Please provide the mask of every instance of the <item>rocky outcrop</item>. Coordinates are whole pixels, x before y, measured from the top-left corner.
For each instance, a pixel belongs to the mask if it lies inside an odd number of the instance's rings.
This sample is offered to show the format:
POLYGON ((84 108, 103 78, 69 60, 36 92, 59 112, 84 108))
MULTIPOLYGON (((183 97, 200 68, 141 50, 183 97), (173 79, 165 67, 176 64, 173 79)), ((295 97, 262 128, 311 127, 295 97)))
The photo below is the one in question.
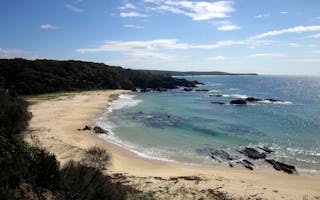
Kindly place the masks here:
POLYGON ((245 149, 238 151, 242 154, 243 154, 252 159, 261 159, 266 158, 266 154, 264 153, 262 153, 253 148, 247 147, 245 149))
POLYGON ((276 161, 272 159, 265 159, 265 161, 274 166, 273 167, 273 168, 279 171, 283 171, 290 174, 297 173, 295 166, 291 165, 290 165, 276 161))
POLYGON ((241 99, 238 99, 230 101, 230 104, 239 105, 246 105, 247 104, 246 100, 241 99))

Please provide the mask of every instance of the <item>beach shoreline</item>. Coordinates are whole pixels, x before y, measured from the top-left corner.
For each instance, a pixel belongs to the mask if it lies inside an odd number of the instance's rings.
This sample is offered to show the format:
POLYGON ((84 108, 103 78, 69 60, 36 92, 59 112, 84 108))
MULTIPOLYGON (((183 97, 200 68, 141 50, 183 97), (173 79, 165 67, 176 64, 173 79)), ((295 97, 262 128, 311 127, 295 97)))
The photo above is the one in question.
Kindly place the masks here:
MULTIPOLYGON (((26 136, 26 141, 39 145, 51 152, 55 154, 62 165, 71 160, 80 160, 83 154, 84 150, 94 146, 99 146, 104 148, 111 153, 111 164, 108 169, 107 173, 114 174, 123 174, 127 176, 127 180, 143 191, 152 191, 166 186, 170 186, 169 194, 174 192, 180 187, 184 187, 189 192, 194 193, 196 197, 200 197, 200 191, 212 189, 227 193, 234 197, 260 197, 264 199, 303 199, 305 195, 310 199, 315 199, 320 198, 320 179, 318 176, 296 175, 290 175, 280 172, 261 169, 251 171, 244 169, 187 165, 182 163, 172 162, 168 162, 143 158, 113 143, 99 137, 91 131, 78 131, 88 125, 91 127, 95 126, 94 121, 96 117, 107 109, 109 103, 119 95, 129 91, 121 90, 107 90, 105 91, 92 91, 76 93, 51 99, 42 99, 31 105, 29 109, 33 114, 26 136), (197 182, 184 180, 181 180, 177 183, 173 184, 170 178, 178 176, 194 176, 201 177, 201 181, 197 182), (150 181, 150 185, 145 183, 150 181)), ((160 191, 158 198, 165 198, 164 193, 162 196, 160 191)), ((179 194, 176 199, 178 199, 184 194, 179 194)))

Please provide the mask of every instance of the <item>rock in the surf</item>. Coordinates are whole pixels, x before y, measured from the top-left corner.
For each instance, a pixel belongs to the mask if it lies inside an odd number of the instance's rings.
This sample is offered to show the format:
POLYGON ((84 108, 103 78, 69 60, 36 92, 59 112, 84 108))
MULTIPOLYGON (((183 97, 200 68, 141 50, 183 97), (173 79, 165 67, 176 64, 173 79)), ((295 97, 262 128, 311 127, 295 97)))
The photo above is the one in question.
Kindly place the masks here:
POLYGON ((274 166, 273 167, 273 168, 279 171, 283 171, 287 173, 292 174, 297 172, 295 166, 291 165, 290 165, 276 161, 272 159, 265 159, 265 161, 274 166))
POLYGON ((98 126, 95 126, 97 127, 93 127, 95 128, 93 129, 95 133, 100 134, 106 134, 110 133, 106 130, 98 126))
POLYGON ((261 159, 266 158, 266 154, 262 152, 262 153, 253 148, 247 147, 245 149, 238 151, 241 153, 245 155, 250 158, 255 159, 261 159))
POLYGON ((246 100, 241 99, 238 99, 230 101, 230 104, 239 105, 246 105, 247 104, 246 100))
POLYGON ((258 98, 253 97, 249 97, 245 99, 247 100, 246 101, 252 102, 261 101, 263 100, 258 98))

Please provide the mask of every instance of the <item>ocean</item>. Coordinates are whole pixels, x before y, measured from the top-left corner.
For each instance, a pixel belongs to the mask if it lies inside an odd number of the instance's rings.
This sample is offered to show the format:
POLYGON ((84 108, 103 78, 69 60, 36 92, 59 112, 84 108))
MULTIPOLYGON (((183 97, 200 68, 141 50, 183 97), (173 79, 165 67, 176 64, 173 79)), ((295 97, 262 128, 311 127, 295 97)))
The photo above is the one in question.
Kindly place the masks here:
MULTIPOLYGON (((171 162, 173 161, 195 165, 207 165, 211 166, 222 165, 228 165, 229 161, 218 161, 209 157, 205 152, 216 150, 223 150, 229 153, 238 161, 246 157, 238 152, 245 147, 268 147, 275 151, 266 157, 297 166, 297 172, 318 173, 320 169, 320 77, 284 76, 260 76, 198 76, 182 77, 191 80, 197 80, 205 84, 194 89, 201 89, 205 91, 185 91, 181 88, 160 92, 136 93, 122 94, 119 98, 110 103, 110 107, 102 114, 95 119, 96 123, 103 128, 109 130, 111 134, 102 136, 107 140, 135 153, 139 156, 171 162), (264 100, 255 102, 250 102, 246 105, 234 105, 228 104, 232 99, 252 97, 263 99, 276 99, 281 101, 264 100), (211 102, 220 102, 226 104, 217 104, 211 102)), ((255 168, 270 168, 271 166, 262 160, 254 160, 255 168)))

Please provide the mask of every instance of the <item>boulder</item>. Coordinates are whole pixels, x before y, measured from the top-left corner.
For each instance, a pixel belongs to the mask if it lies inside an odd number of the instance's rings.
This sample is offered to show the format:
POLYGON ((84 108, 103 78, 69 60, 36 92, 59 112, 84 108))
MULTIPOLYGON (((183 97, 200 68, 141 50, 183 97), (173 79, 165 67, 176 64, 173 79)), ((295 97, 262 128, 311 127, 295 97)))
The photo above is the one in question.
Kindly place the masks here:
POLYGON ((258 101, 262 101, 262 99, 257 98, 253 97, 249 97, 245 99, 247 100, 245 101, 253 102, 258 101))
POLYGON ((106 134, 110 133, 106 130, 105 130, 98 126, 95 126, 97 127, 93 127, 95 128, 93 129, 95 133, 100 134, 106 134))
POLYGON ((266 154, 265 153, 261 153, 255 149, 254 148, 246 147, 245 149, 238 151, 241 153, 245 155, 250 158, 255 159, 259 159, 266 158, 266 154))
POLYGON ((241 99, 238 99, 230 101, 230 104, 241 105, 246 105, 247 104, 246 100, 241 99))
POLYGON ((273 167, 273 168, 279 171, 283 171, 287 173, 292 174, 297 172, 295 166, 291 165, 290 165, 276 161, 272 159, 265 159, 265 161, 274 166, 273 167))

